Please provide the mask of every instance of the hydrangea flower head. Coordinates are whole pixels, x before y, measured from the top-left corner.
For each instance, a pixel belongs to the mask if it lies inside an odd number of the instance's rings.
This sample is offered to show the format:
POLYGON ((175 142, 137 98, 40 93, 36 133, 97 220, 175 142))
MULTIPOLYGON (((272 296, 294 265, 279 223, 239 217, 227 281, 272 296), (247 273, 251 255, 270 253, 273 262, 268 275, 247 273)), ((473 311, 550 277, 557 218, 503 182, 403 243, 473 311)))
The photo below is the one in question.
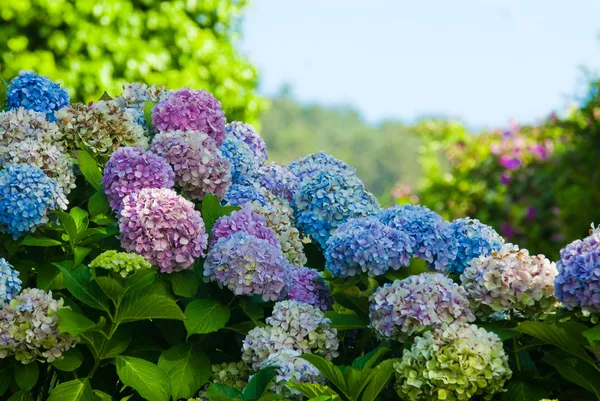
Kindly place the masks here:
POLYGON ((123 146, 138 146, 148 149, 148 140, 142 127, 136 123, 134 117, 129 111, 123 110, 113 101, 100 101, 86 105, 78 103, 60 110, 56 115, 59 128, 65 135, 64 141, 67 149, 72 152, 79 150, 86 150, 98 161, 102 164, 106 162, 114 151, 123 146))
POLYGON ((4 258, 0 258, 0 310, 4 303, 8 302, 18 295, 21 290, 21 286, 22 282, 18 277, 20 273, 12 267, 4 258))
POLYGON ((136 122, 143 127, 147 128, 144 114, 147 101, 157 103, 171 92, 166 90, 164 85, 156 85, 149 86, 145 84, 136 82, 134 83, 126 83, 123 87, 122 94, 114 99, 121 109, 129 111, 133 115, 136 122))
POLYGON ((240 122, 232 122, 226 125, 225 130, 227 136, 234 137, 248 144, 254 154, 259 166, 262 166, 268 158, 268 152, 265 143, 256 130, 251 125, 240 122))
POLYGON ((322 171, 334 171, 343 175, 347 175, 352 176, 356 174, 356 170, 344 162, 321 151, 317 153, 305 156, 289 164, 290 171, 301 181, 306 177, 310 177, 322 171))
POLYGON ((124 278, 130 275, 141 269, 150 269, 151 265, 141 256, 133 253, 119 252, 115 250, 110 250, 104 252, 98 256, 88 265, 93 268, 99 267, 116 273, 124 278))
POLYGON ((496 392, 500 392, 512 375, 502 343, 498 336, 474 325, 461 323, 454 323, 435 330, 426 332, 421 337, 417 337, 410 350, 405 350, 401 361, 394 364, 396 372, 396 389, 401 399, 413 401, 432 401, 441 399, 461 401, 471 400, 475 395, 484 400, 491 400, 496 392))
POLYGON ((217 241, 215 245, 210 248, 204 265, 204 274, 210 280, 228 288, 237 295, 261 295, 264 300, 278 300, 286 295, 289 287, 289 272, 290 266, 280 249, 267 240, 262 239, 243 231, 239 231, 217 241))
POLYGON ((175 184, 181 188, 183 194, 191 199, 202 200, 207 193, 214 194, 221 200, 231 185, 231 164, 222 154, 210 137, 203 132, 185 131, 162 132, 153 138, 151 151, 163 158, 172 166, 175 174, 175 184))
POLYGON ((250 185, 233 184, 226 193, 223 198, 222 203, 226 205, 239 206, 243 206, 248 203, 255 202, 263 206, 267 205, 269 203, 267 199, 260 189, 250 185))
POLYGON ((212 371, 213 373, 210 380, 211 383, 231 386, 241 391, 248 383, 251 370, 243 361, 239 361, 237 362, 233 362, 217 364, 212 364, 212 371))
POLYGON ((194 204, 180 196, 170 189, 145 188, 128 196, 124 200, 119 221, 121 245, 127 252, 134 252, 141 255, 150 263, 158 266, 163 273, 169 273, 190 268, 196 258, 204 256, 208 238, 203 220, 200 212, 194 209, 194 204))
POLYGON ((298 357, 302 354, 297 351, 289 349, 283 349, 272 354, 265 360, 259 364, 258 368, 262 369, 270 367, 276 367, 276 375, 268 388, 268 390, 286 397, 295 397, 300 396, 300 392, 294 388, 288 385, 288 383, 324 383, 325 379, 318 369, 307 361, 298 357))
POLYGON ((501 249, 505 240, 491 227, 482 223, 478 219, 463 218, 452 221, 450 225, 453 237, 456 239, 458 248, 456 258, 447 265, 448 272, 453 273, 461 273, 470 263, 473 258, 490 255, 492 251, 497 251, 501 249))
POLYGON ((290 289, 288 293, 288 299, 297 301, 309 304, 318 309, 325 310, 331 309, 333 302, 330 289, 321 275, 317 270, 305 267, 295 269, 291 269, 291 282, 290 289))
POLYGON ((102 181, 103 187, 110 205, 113 210, 118 211, 121 209, 124 198, 134 192, 144 188, 172 188, 174 185, 174 173, 170 165, 162 158, 149 151, 145 151, 141 148, 125 147, 121 147, 112 154, 105 166, 102 181))
POLYGON ((7 146, 14 142, 18 142, 27 139, 31 139, 48 144, 52 143, 57 147, 64 135, 60 132, 56 123, 47 121, 44 113, 22 108, 23 107, 1 112, 0 113, 0 148, 7 146))
POLYGON ((536 316, 543 313, 556 303, 554 296, 554 280, 558 273, 554 262, 550 262, 544 255, 531 256, 526 249, 519 250, 517 246, 505 243, 501 250, 493 252, 488 256, 481 256, 472 260, 470 265, 463 272, 461 276, 462 286, 466 289, 474 311, 481 317, 486 317, 493 313, 510 313, 516 310, 525 316, 536 316))
POLYGON ((35 288, 27 288, 7 304, 0 310, 0 359, 9 356, 14 356, 16 360, 26 364, 40 358, 47 362, 51 362, 61 357, 63 353, 75 346, 77 339, 68 334, 59 334, 58 327, 58 310, 65 308, 63 299, 58 300, 52 299, 52 293, 35 288))
POLYGON ((10 234, 16 239, 25 234, 34 231, 37 226, 44 224, 48 221, 48 212, 67 208, 67 200, 58 183, 47 176, 39 167, 28 164, 11 164, 0 171, 0 231, 10 234))
POLYGON ((341 225, 329 239, 325 250, 326 268, 336 277, 347 277, 366 272, 369 276, 377 276, 383 274, 390 269, 396 270, 409 265, 411 252, 410 240, 403 232, 392 229, 379 221, 375 216, 350 219, 341 225))
POLYGON ((47 121, 55 121, 55 112, 69 105, 70 99, 66 90, 45 76, 39 75, 31 71, 21 71, 18 75, 10 81, 7 93, 7 105, 8 109, 15 109, 21 107, 26 109, 44 113, 47 121))
POLYGON ((412 275, 405 279, 392 282, 378 288, 370 298, 370 317, 371 325, 381 337, 402 340, 426 328, 438 328, 456 321, 463 322, 474 321, 475 317, 469 308, 469 301, 465 290, 441 273, 423 273, 418 275, 412 275))
POLYGON ((256 176, 256 183, 265 188, 272 193, 283 198, 289 202, 293 200, 294 196, 299 184, 299 178, 294 175, 287 166, 274 163, 270 163, 261 167, 256 176))
POLYGON ((281 246, 272 229, 268 227, 264 216, 252 210, 248 205, 243 208, 233 212, 230 215, 219 218, 215 223, 211 232, 210 241, 211 246, 215 244, 219 239, 227 237, 234 233, 242 231, 254 236, 265 240, 279 250, 281 246))
POLYGON ((172 91, 157 104, 152 111, 152 122, 154 127, 158 132, 181 131, 190 131, 203 132, 215 141, 217 147, 221 146, 224 140, 226 119, 220 103, 212 94, 204 90, 192 90, 188 88, 172 91))
POLYGON ((296 192, 293 205, 297 216, 297 225, 300 231, 308 235, 324 249, 329 238, 341 224, 352 218, 372 215, 379 212, 380 208, 374 196, 365 190, 363 183, 355 176, 344 175, 333 170, 317 172, 311 179, 303 180, 296 192))
POLYGON ((404 232, 410 239, 409 243, 412 249, 412 256, 423 259, 430 265, 438 270, 444 270, 448 264, 456 259, 457 247, 456 241, 453 236, 449 223, 443 221, 439 215, 424 206, 407 204, 402 206, 397 206, 387 209, 380 214, 380 221, 393 229, 404 232))
POLYGON ((220 149, 224 157, 228 159, 231 165, 232 182, 236 184, 245 184, 252 181, 258 172, 259 164, 250 146, 238 138, 231 136, 227 136, 223 144, 220 149))

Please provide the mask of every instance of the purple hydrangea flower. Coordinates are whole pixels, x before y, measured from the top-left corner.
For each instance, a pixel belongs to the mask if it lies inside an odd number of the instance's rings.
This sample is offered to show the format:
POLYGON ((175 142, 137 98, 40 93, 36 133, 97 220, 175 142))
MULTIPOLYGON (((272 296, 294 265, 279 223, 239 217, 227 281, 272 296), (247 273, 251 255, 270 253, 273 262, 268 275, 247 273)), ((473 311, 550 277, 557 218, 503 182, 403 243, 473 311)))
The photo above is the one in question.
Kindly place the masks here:
POLYGON ((215 223, 210 235, 210 246, 214 245, 219 239, 227 237, 237 232, 242 231, 261 239, 264 239, 276 248, 281 249, 281 246, 272 229, 267 226, 266 218, 260 214, 252 210, 248 205, 243 208, 233 212, 230 215, 219 218, 215 223))
POLYGON ((225 126, 226 135, 234 137, 248 144, 254 154, 259 166, 263 165, 268 158, 268 155, 265 143, 258 133, 251 125, 240 122, 231 122, 225 126))
POLYGON ((327 310, 331 308, 333 304, 333 299, 330 290, 325 281, 317 270, 305 267, 299 268, 291 269, 291 282, 290 289, 288 293, 288 299, 310 304, 316 308, 323 310, 327 310))
POLYGON ((290 171, 300 180, 325 170, 337 172, 341 174, 352 175, 356 175, 356 170, 344 162, 321 151, 319 152, 305 156, 289 164, 290 171))
POLYGON ((245 184, 252 181, 258 172, 259 166, 258 162, 250 146, 241 140, 231 136, 227 136, 223 144, 220 149, 224 157, 228 159, 231 165, 232 182, 238 184, 245 184))
POLYGON ((4 258, 0 258, 0 310, 3 304, 13 299, 21 291, 21 287, 22 281, 18 278, 19 274, 19 271, 15 270, 4 258))
POLYGON ((260 167, 256 176, 256 182, 261 186, 265 188, 274 194, 283 198, 290 202, 292 201, 299 184, 299 178, 294 175, 287 166, 273 163, 260 167))
POLYGON ((224 140, 226 119, 220 103, 212 94, 204 90, 193 90, 185 88, 180 90, 171 92, 158 103, 152 111, 152 120, 154 128, 159 132, 178 131, 196 131, 203 132, 213 139, 217 147, 221 146, 224 140))
POLYGON ((56 121, 54 113, 58 110, 69 105, 70 99, 66 90, 45 76, 38 75, 31 71, 21 71, 18 76, 14 78, 10 81, 8 90, 6 95, 8 109, 15 109, 21 107, 26 109, 44 113, 48 121, 56 121))
POLYGON ((105 166, 102 181, 106 195, 112 209, 116 211, 120 210, 122 206, 122 202, 125 197, 143 188, 172 188, 174 185, 174 173, 171 167, 165 160, 151 152, 139 148, 127 147, 123 147, 116 150, 112 155, 105 166))
POLYGON ((210 248, 204 265, 204 275, 210 279, 228 288, 237 295, 261 295, 264 300, 277 300, 283 298, 288 292, 290 281, 290 266, 280 249, 272 245, 269 241, 262 239, 243 231, 239 231, 219 240, 215 245, 210 248))
POLYGON ((505 240, 491 227, 482 223, 478 219, 462 218, 452 221, 450 225, 453 237, 457 240, 458 250, 456 258, 447 264, 447 271, 451 273, 462 273, 466 267, 468 267, 472 259, 481 256, 488 256, 494 251, 500 250, 505 240))
POLYGON ((390 269, 397 270, 410 264, 411 247, 409 238, 403 232, 389 228, 373 216, 351 219, 339 226, 336 232, 329 238, 325 251, 326 267, 334 276, 341 277, 353 276, 363 272, 371 276, 381 275, 390 269))
POLYGON ((194 204, 180 196, 170 189, 144 188, 124 198, 123 205, 119 222, 121 245, 126 251, 138 253, 151 263, 158 266, 162 272, 169 273, 190 268, 196 258, 203 256, 207 245, 207 236, 203 219, 199 211, 194 209, 194 204))
POLYGON ((214 194, 221 200, 231 185, 231 165, 208 135, 201 132, 187 131, 174 131, 157 134, 152 142, 151 151, 165 159, 172 167, 175 173, 175 184, 181 188, 183 194, 191 199, 202 200, 207 193, 214 194))

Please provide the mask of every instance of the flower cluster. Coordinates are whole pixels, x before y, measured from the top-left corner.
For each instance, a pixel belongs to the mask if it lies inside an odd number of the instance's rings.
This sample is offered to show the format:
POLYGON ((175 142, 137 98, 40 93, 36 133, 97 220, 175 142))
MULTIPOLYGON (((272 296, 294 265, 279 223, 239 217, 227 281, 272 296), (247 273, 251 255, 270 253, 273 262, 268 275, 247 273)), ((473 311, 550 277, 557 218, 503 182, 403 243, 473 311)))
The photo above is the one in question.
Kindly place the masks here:
POLYGON ((396 206, 385 210, 380 216, 380 221, 393 229, 401 231, 408 236, 413 257, 424 259, 428 264, 438 270, 445 270, 446 266, 456 259, 457 247, 456 241, 453 236, 449 223, 443 221, 441 217, 431 210, 424 206, 407 204, 402 206, 396 206))
POLYGON ((300 396, 300 392, 294 388, 288 385, 288 383, 322 383, 326 380, 321 374, 318 369, 307 361, 299 357, 301 353, 292 349, 284 349, 270 354, 268 358, 259 364, 258 368, 262 369, 270 367, 276 367, 276 374, 268 389, 273 392, 286 397, 300 396))
POLYGON ((228 288, 237 295, 261 295, 264 300, 278 300, 286 295, 289 287, 289 272, 290 266, 280 249, 267 240, 259 238, 244 231, 238 231, 226 237, 222 238, 213 246, 209 250, 204 266, 204 275, 210 279, 228 288))
POLYGON ((288 299, 310 304, 316 308, 323 310, 331 309, 333 302, 330 290, 325 281, 317 270, 305 267, 291 270, 291 282, 288 294, 288 299))
POLYGON ((158 134, 152 142, 151 151, 163 158, 172 166, 175 174, 175 184, 181 188, 184 195, 197 200, 202 200, 207 193, 214 194, 221 200, 231 185, 231 164, 222 154, 213 140, 207 134, 197 131, 172 131, 158 134))
POLYGON ((268 155, 265 143, 258 133, 251 125, 240 122, 232 122, 226 125, 225 130, 227 136, 235 137, 249 145, 259 166, 262 166, 268 158, 268 155))
POLYGON ((223 155, 231 163, 231 170, 232 182, 236 184, 245 184, 252 181, 258 172, 259 166, 258 161, 249 145, 237 138, 232 136, 227 136, 223 144, 220 149, 223 155))
POLYGON ((447 272, 460 274, 470 263, 473 258, 490 255, 491 252, 500 250, 505 240, 492 228, 482 223, 478 219, 463 218, 453 220, 450 225, 452 236, 456 239, 458 248, 456 258, 447 265, 447 272))
POLYGON ((106 270, 115 272, 124 278, 133 273, 141 269, 150 269, 152 265, 141 256, 133 253, 119 252, 115 250, 110 250, 104 252, 95 258, 89 265, 90 267, 95 268, 99 267, 106 270))
POLYGON ((242 231, 261 239, 263 239, 270 243, 273 247, 280 249, 280 244, 272 229, 268 227, 264 216, 254 211, 247 205, 241 209, 233 212, 230 215, 221 217, 215 223, 211 232, 210 241, 211 246, 215 244, 219 239, 227 237, 237 232, 242 231))
POLYGON ((0 231, 10 234, 16 239, 29 232, 33 232, 38 226, 47 222, 49 211, 67 208, 67 200, 58 183, 47 176, 39 167, 28 164, 11 164, 0 171, 0 231))
POLYGON ((581 240, 575 240, 560 251, 560 259, 557 263, 558 275, 555 282, 555 293, 557 298, 567 309, 572 310, 578 308, 587 313, 596 313, 600 311, 600 233, 596 230, 589 236, 581 240))
POLYGON ((170 92, 152 109, 152 122, 154 127, 158 132, 181 131, 192 131, 203 132, 215 141, 217 147, 221 146, 224 140, 226 119, 224 113, 221 108, 221 103, 210 93, 204 90, 197 91, 187 88, 170 92))
POLYGON ((122 208, 123 200, 126 196, 144 188, 172 188, 174 185, 174 173, 170 165, 162 158, 149 151, 145 151, 141 148, 125 147, 121 147, 113 153, 104 168, 102 180, 103 187, 110 205, 113 210, 118 211, 122 208))
POLYGON ((381 337, 403 340, 425 328, 438 328, 456 321, 463 322, 474 321, 475 317, 470 310, 466 291, 447 277, 439 273, 423 273, 419 275, 414 275, 402 280, 397 280, 378 288, 370 298, 370 317, 371 325, 381 337))
POLYGON ((530 256, 528 251, 524 249, 519 250, 517 246, 510 244, 505 244, 501 250, 493 252, 488 256, 481 256, 472 260, 470 266, 465 269, 461 276, 462 286, 466 289, 474 311, 481 317, 485 317, 493 313, 511 313, 517 311, 526 316, 535 316, 545 312, 556 303, 554 296, 554 280, 558 273, 555 264, 542 255, 530 256))
POLYGON ((252 202, 256 202, 263 206, 267 205, 269 202, 265 196, 260 189, 255 187, 251 185, 247 185, 233 184, 224 196, 222 203, 227 205, 238 206, 242 206, 248 203, 252 202))
POLYGON ((290 170, 287 166, 273 163, 260 167, 256 176, 256 181, 258 185, 266 189, 274 194, 283 198, 288 202, 292 201, 299 184, 299 179, 290 170))
POLYGON ((405 350, 401 361, 394 364, 397 378, 396 389, 401 399, 414 401, 453 400, 471 400, 475 395, 485 400, 491 400, 496 392, 501 391, 512 373, 508 365, 508 358, 504 351, 501 341, 496 334, 487 332, 483 329, 470 324, 454 323, 448 326, 424 333, 422 337, 417 337, 410 350, 405 350))
POLYGON ((212 365, 212 375, 210 381, 215 384, 227 385, 235 388, 241 391, 247 384, 251 373, 251 369, 246 364, 241 361, 235 362, 216 364, 212 365))
POLYGON ((18 278, 19 272, 12 267, 4 258, 0 258, 0 309, 2 308, 3 304, 7 302, 12 300, 21 291, 21 287, 22 281, 18 278))
POLYGON ((341 277, 353 276, 362 273, 366 273, 370 276, 377 276, 383 274, 390 269, 396 270, 409 265, 411 252, 409 237, 400 231, 392 229, 380 222, 375 216, 350 219, 345 223, 341 224, 335 233, 329 238, 325 251, 326 267, 334 276, 341 277))
POLYGON ((6 95, 8 109, 22 108, 43 113, 48 121, 55 121, 55 112, 69 105, 70 99, 67 91, 58 84, 54 82, 47 77, 38 75, 31 71, 21 71, 18 76, 14 78, 10 81, 8 90, 6 95))
POLYGON ((42 290, 34 288, 29 288, 24 290, 9 303, 4 305, 0 312, 0 359, 9 356, 13 356, 19 361, 25 364, 37 359, 43 359, 50 362, 60 358, 62 354, 76 345, 76 339, 68 334, 59 334, 58 327, 58 317, 57 312, 65 307, 62 299, 58 300, 53 299, 51 291, 47 293, 42 290))
POLYGON ((169 273, 190 268, 196 258, 204 256, 208 238, 203 220, 200 212, 194 209, 194 204, 180 196, 170 189, 145 188, 128 196, 124 199, 119 222, 121 245, 125 250, 140 254, 150 263, 158 266, 162 272, 169 273))
POLYGON ((101 163, 105 163, 114 151, 122 146, 139 146, 145 149, 148 147, 148 140, 142 127, 136 123, 134 117, 129 111, 123 110, 113 101, 100 101, 89 105, 75 104, 56 112, 58 128, 66 135, 64 139, 66 148, 72 152, 79 150, 86 150, 101 163))
POLYGON ((47 121, 44 113, 34 111, 21 108, 0 112, 0 148, 8 146, 12 143, 28 139, 33 139, 48 144, 52 144, 59 146, 64 135, 58 128, 56 123, 47 121))
POLYGON ((320 151, 320 152, 303 157, 289 164, 289 169, 300 181, 307 177, 311 177, 321 171, 326 170, 336 172, 345 175, 352 176, 356 174, 356 170, 344 162, 339 160, 332 156, 320 151))
POLYGON ((149 87, 147 84, 137 83, 128 83, 123 86, 122 94, 114 99, 117 104, 123 110, 127 110, 133 115, 136 122, 145 128, 147 128, 144 114, 146 103, 147 101, 157 103, 171 92, 166 90, 165 89, 164 85, 160 86, 155 84, 149 87))
POLYGON ((300 231, 308 235, 325 250, 327 241, 339 225, 352 218, 376 214, 381 209, 374 196, 365 190, 363 183, 355 175, 346 175, 334 170, 322 170, 313 174, 310 179, 303 180, 295 194, 294 207, 297 217, 297 225, 300 231))

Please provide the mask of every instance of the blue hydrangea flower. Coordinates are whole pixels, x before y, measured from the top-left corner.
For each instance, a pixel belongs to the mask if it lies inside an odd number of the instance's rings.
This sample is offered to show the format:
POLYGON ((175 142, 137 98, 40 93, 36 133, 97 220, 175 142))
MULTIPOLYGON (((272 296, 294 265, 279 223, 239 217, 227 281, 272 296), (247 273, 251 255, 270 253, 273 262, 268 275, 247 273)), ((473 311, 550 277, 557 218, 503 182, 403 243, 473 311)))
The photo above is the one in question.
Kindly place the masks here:
POLYGON ((0 171, 0 231, 10 234, 16 239, 26 233, 34 231, 36 227, 48 221, 47 215, 50 210, 67 209, 67 200, 59 184, 47 176, 39 167, 28 164, 13 164, 0 171))
POLYGON ((293 205, 297 218, 297 225, 299 230, 310 237, 324 249, 326 248, 326 242, 338 226, 351 218, 372 215, 379 212, 380 208, 374 196, 365 190, 362 181, 353 175, 347 175, 334 170, 324 170, 316 173, 309 179, 303 180, 296 192, 293 205))
POLYGON ((7 106, 9 110, 21 107, 27 109, 45 113, 47 121, 55 121, 54 112, 69 105, 70 99, 66 90, 56 83, 44 76, 38 75, 31 71, 21 71, 18 76, 11 80, 7 94, 7 106))
POLYGON ((302 157, 295 161, 290 163, 289 166, 290 171, 300 180, 312 176, 317 173, 324 170, 335 171, 342 174, 351 175, 356 175, 356 170, 344 162, 330 155, 320 151, 320 152, 302 157))
POLYGON ((384 274, 390 268, 396 270, 409 265, 411 252, 410 238, 401 231, 392 229, 380 222, 375 216, 351 219, 340 226, 337 230, 329 239, 325 251, 326 267, 334 276, 343 277, 353 276, 362 273, 366 273, 370 276, 376 276, 384 274))
POLYGON ((262 166, 268 158, 268 154, 265 143, 253 126, 249 124, 234 121, 225 125, 225 133, 226 137, 234 137, 248 144, 254 154, 259 166, 262 166))
POLYGON ((12 267, 4 258, 0 258, 0 310, 2 304, 7 302, 13 299, 20 292, 22 281, 18 278, 19 272, 12 267))
POLYGON ((226 138, 220 149, 224 157, 228 159, 231 164, 232 182, 235 184, 244 184, 253 180, 257 173, 259 168, 259 163, 252 150, 248 144, 233 136, 226 136, 226 138))
POLYGON ((247 185, 233 184, 225 195, 223 199, 222 204, 226 205, 239 206, 243 206, 247 203, 256 201, 263 206, 267 206, 269 203, 265 196, 261 193, 260 189, 255 187, 251 185, 247 185))
POLYGON ((409 205, 397 206, 385 210, 379 217, 380 221, 393 229, 401 231, 409 237, 413 255, 411 256, 424 259, 431 266, 438 270, 445 270, 448 264, 456 259, 458 248, 449 223, 444 221, 439 215, 424 206, 407 204, 409 205))
POLYGON ((295 193, 299 184, 299 178, 294 175, 287 166, 274 163, 262 166, 258 171, 256 181, 259 185, 265 188, 274 194, 290 202, 292 201, 295 193))
POLYGON ((469 264, 473 258, 490 255, 493 251, 497 251, 501 249, 505 240, 491 227, 482 223, 478 219, 465 218, 461 218, 453 221, 450 225, 453 237, 457 240, 458 249, 456 258, 447 265, 447 271, 451 273, 462 273, 469 264))

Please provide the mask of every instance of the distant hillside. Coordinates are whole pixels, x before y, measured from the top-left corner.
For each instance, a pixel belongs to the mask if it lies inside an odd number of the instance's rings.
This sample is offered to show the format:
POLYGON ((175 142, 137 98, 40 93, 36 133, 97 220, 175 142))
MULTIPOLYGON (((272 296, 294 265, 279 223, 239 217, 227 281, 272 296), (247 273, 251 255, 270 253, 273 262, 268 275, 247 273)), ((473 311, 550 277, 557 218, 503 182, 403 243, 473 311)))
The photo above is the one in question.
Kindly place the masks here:
POLYGON ((356 111, 348 108, 338 108, 299 104, 284 93, 272 100, 271 109, 263 114, 261 134, 268 146, 270 160, 282 163, 287 163, 307 154, 323 150, 346 162, 357 169, 359 176, 369 190, 379 197, 382 202, 387 202, 388 193, 392 186, 398 182, 413 185, 418 182, 421 171, 418 161, 418 149, 420 140, 411 134, 408 127, 396 122, 387 122, 375 127, 365 124, 356 111))

